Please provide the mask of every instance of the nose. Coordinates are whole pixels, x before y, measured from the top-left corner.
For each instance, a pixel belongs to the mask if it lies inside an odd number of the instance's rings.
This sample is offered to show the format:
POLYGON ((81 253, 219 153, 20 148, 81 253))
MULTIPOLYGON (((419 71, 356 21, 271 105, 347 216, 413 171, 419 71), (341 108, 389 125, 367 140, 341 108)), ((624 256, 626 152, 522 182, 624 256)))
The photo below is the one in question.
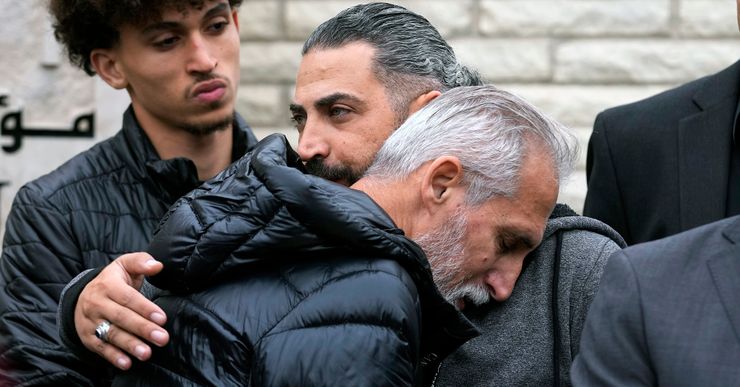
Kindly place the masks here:
POLYGON ((311 120, 307 119, 304 127, 299 136, 298 147, 297 152, 303 161, 307 161, 317 157, 326 158, 329 156, 330 151, 330 147, 323 132, 324 132, 317 123, 311 122, 311 120))
POLYGON ((191 37, 189 46, 189 57, 187 63, 187 69, 188 73, 202 73, 206 74, 211 72, 218 65, 218 61, 207 42, 207 41, 197 34, 195 36, 191 37))
POLYGON ((522 269, 524 256, 518 257, 507 257, 505 261, 500 261, 495 269, 489 271, 485 277, 485 281, 489 288, 489 292, 492 298, 499 302, 503 302, 511 296, 514 287, 522 269))

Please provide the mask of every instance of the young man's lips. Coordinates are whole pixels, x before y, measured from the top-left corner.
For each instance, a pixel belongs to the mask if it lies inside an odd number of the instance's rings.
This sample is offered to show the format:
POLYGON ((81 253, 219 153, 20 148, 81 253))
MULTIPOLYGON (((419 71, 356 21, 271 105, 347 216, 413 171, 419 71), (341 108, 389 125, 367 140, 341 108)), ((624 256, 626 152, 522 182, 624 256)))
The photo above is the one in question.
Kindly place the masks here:
POLYGON ((222 98, 226 91, 226 87, 225 83, 219 80, 213 80, 200 83, 193 91, 194 98, 200 101, 207 103, 216 101, 222 98))

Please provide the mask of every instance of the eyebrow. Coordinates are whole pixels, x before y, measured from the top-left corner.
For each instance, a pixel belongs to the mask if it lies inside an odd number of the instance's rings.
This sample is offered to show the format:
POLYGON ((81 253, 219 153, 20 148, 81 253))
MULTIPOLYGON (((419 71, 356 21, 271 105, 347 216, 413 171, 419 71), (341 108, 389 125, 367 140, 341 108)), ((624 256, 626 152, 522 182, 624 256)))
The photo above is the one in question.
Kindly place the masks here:
POLYGON ((357 97, 353 95, 346 93, 341 92, 337 92, 321 98, 317 100, 314 104, 315 108, 320 108, 332 105, 338 101, 343 100, 347 100, 364 105, 364 102, 357 97))
MULTIPOLYGON (((354 95, 342 92, 337 92, 321 98, 314 102, 314 107, 317 109, 321 109, 330 106, 338 101, 347 100, 363 106, 366 105, 364 101, 354 95)), ((291 103, 289 106, 290 112, 298 114, 305 114, 306 112, 304 106, 296 103, 291 103)))
MULTIPOLYGON (((161 31, 167 31, 183 27, 182 26, 182 23, 178 21, 159 21, 151 24, 145 27, 142 32, 145 34, 155 33, 161 31)), ((219 3, 207 11, 203 17, 203 19, 207 19, 224 12, 229 10, 229 5, 226 3, 219 3)))
POLYGON ((292 102, 289 106, 290 111, 293 113, 298 113, 305 114, 305 109, 302 105, 293 103, 292 102))

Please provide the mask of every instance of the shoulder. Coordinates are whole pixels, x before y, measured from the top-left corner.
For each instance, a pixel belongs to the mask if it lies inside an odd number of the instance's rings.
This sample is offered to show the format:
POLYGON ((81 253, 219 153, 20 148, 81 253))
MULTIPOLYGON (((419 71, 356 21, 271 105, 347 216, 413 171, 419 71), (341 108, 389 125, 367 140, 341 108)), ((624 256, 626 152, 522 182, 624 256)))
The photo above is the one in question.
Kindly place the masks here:
POLYGON ((593 293, 598 287, 602 273, 610 256, 626 245, 620 235, 609 226, 598 220, 585 216, 573 215, 549 219, 547 227, 547 237, 545 241, 551 250, 550 254, 555 255, 560 267, 560 275, 565 277, 562 283, 569 284, 573 292, 593 293))
POLYGON ((660 114, 669 115, 674 112, 670 108, 680 104, 681 106, 690 104, 693 96, 696 92, 706 82, 707 76, 693 81, 674 88, 635 102, 610 108, 601 113, 600 117, 605 120, 618 120, 628 119, 633 120, 637 114, 637 118, 647 119, 660 114))
POLYGON ((120 173, 124 168, 124 164, 115 155, 121 141, 119 134, 95 145, 91 148, 76 155, 51 172, 27 183, 20 189, 16 197, 16 205, 31 204, 49 207, 55 207, 63 211, 65 206, 74 205, 73 201, 89 194, 89 189, 97 180, 102 179, 112 174, 120 173))
POLYGON ((740 74, 740 61, 717 73, 700 78, 638 101, 608 109, 600 113, 597 117, 597 126, 607 130, 610 126, 619 126, 623 132, 632 128, 636 130, 643 130, 647 127, 659 127, 667 125, 694 112, 698 113, 699 109, 694 100, 698 94, 714 94, 713 98, 717 98, 718 94, 723 95, 730 95, 737 92, 735 84, 740 74))
POLYGON ((577 215, 549 218, 546 231, 546 239, 554 239, 559 237, 561 241, 561 255, 568 261, 581 262, 595 259, 601 256, 608 256, 626 245, 622 237, 613 228, 598 220, 590 217, 577 215))
POLYGON ((703 264, 707 260, 717 251, 726 247, 740 239, 740 215, 712 223, 661 239, 631 246, 624 250, 625 258, 636 267, 638 272, 654 272, 650 269, 659 267, 661 272, 668 273, 683 272, 688 268, 703 264))
MULTIPOLYGON (((329 265, 324 265, 320 260, 314 264, 307 264, 295 271, 290 276, 296 286, 307 290, 313 288, 308 292, 320 295, 338 291, 349 298, 355 300, 371 300, 384 301, 395 304, 411 299, 399 298, 399 294, 405 294, 415 298, 419 295, 413 280, 404 268, 396 260, 344 257, 326 261, 329 265), (318 270, 323 275, 316 275, 318 270), (306 280, 310 285, 306 286, 306 280)), ((370 304, 359 304, 357 308, 369 308, 370 304)))

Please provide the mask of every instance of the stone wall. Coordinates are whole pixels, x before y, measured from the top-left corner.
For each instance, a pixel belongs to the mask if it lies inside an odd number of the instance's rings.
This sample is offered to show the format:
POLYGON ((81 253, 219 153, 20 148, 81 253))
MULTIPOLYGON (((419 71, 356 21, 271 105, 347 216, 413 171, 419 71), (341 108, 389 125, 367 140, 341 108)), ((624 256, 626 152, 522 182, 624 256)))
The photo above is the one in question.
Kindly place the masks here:
MULTIPOLYGON (((580 211, 585 193, 585 148, 594 118, 598 112, 608 107, 640 99, 695 78, 718 71, 740 58, 740 36, 737 25, 735 3, 730 0, 409 0, 397 2, 427 17, 451 44, 464 63, 479 70, 487 80, 522 96, 574 129, 582 143, 583 156, 578 171, 561 193, 561 200, 580 211)), ((30 128, 48 127, 68 131, 76 116, 95 111, 96 124, 93 138, 28 137, 14 154, 0 149, 0 181, 9 183, 0 188, 0 233, 15 193, 23 183, 51 170, 66 159, 114 133, 120 124, 120 115, 126 104, 126 93, 114 92, 100 81, 70 67, 51 36, 42 0, 15 1, 0 0, 0 102, 0 117, 19 110, 23 112, 22 126, 30 128)), ((238 109, 250 122, 260 137, 275 131, 285 132, 295 144, 297 137, 290 124, 287 107, 293 92, 293 82, 299 61, 302 42, 319 23, 358 1, 332 0, 245 0, 240 11, 242 84, 239 91, 238 109)), ((7 147, 14 141, 3 134, 0 144, 7 147)))

